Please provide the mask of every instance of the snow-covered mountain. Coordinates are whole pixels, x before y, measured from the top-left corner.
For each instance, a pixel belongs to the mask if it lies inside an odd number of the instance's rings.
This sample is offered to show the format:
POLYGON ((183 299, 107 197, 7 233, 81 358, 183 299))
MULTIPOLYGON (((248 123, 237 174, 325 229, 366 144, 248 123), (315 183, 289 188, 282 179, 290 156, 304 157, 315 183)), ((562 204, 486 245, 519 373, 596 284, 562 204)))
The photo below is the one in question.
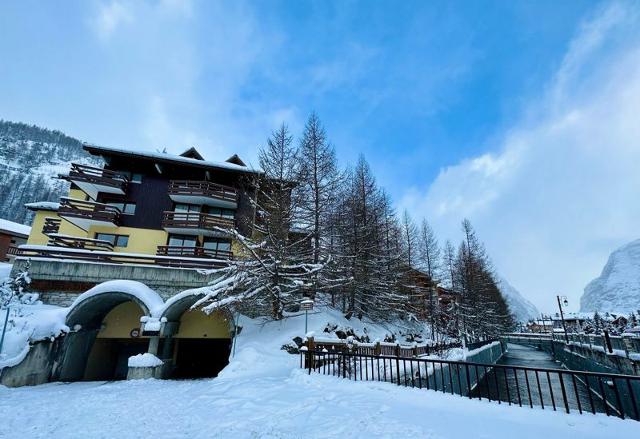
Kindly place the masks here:
POLYGON ((536 306, 522 296, 520 292, 511 285, 507 280, 502 277, 498 276, 497 281, 497 285, 503 296, 504 297, 511 312, 519 322, 525 322, 536 317, 540 314, 536 306))
POLYGON ((0 218, 27 224, 31 221, 31 212, 24 208, 25 203, 40 201, 55 201, 68 190, 68 183, 56 178, 58 174, 68 172, 70 161, 92 164, 99 164, 98 159, 90 156, 82 148, 81 142, 58 131, 54 131, 30 125, 0 120, 0 196, 0 218))
POLYGON ((634 312, 640 309, 640 238, 619 248, 611 254, 600 276, 592 281, 585 287, 581 302, 580 310, 584 312, 593 311, 634 312))

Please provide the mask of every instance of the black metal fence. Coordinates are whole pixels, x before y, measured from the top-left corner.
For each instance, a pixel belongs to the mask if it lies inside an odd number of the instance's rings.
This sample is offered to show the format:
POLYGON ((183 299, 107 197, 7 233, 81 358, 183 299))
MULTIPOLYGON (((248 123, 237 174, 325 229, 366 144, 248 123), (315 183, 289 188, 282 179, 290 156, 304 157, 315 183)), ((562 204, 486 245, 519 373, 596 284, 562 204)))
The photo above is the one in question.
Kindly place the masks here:
POLYGON ((635 376, 552 369, 443 360, 366 354, 320 350, 301 352, 300 366, 310 371, 357 381, 380 381, 463 396, 480 400, 485 399, 513 405, 534 407, 580 413, 604 413, 608 416, 615 416, 640 420, 638 402, 640 398, 640 377, 635 376))

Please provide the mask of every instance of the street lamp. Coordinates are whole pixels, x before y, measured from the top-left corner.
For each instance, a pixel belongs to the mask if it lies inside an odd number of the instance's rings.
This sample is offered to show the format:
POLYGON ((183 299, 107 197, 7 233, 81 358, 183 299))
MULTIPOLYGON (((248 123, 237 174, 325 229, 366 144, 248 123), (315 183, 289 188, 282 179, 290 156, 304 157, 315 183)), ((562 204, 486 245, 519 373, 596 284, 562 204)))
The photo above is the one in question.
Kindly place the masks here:
POLYGON ((308 330, 308 311, 313 310, 314 305, 314 301, 311 299, 307 298, 307 299, 302 300, 300 304, 302 309, 305 311, 305 335, 307 334, 308 330))
POLYGON ((568 344, 569 343, 566 325, 565 323, 563 311, 563 306, 567 307, 568 305, 568 301, 566 296, 561 296, 557 295, 557 301, 560 313, 561 320, 565 336, 565 340, 568 344))

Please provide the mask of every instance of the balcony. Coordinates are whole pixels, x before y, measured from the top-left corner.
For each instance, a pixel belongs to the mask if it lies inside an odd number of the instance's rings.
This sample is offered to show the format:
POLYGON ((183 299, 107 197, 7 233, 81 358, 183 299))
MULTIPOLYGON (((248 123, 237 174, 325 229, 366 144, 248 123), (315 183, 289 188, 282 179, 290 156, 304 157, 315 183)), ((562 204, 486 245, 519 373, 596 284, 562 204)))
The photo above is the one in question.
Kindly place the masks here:
POLYGON ((47 235, 53 234, 57 234, 59 231, 61 223, 61 222, 60 218, 46 217, 44 221, 43 227, 42 230, 42 234, 47 235))
POLYGON ((103 240, 79 237, 72 236, 55 233, 51 233, 49 236, 48 246, 88 250, 109 251, 113 251, 113 245, 111 242, 103 240))
POLYGON ((60 175, 61 178, 73 183, 93 199, 96 199, 98 193, 104 193, 124 195, 128 184, 128 179, 120 174, 111 170, 73 163, 70 171, 68 175, 60 175))
POLYGON ((193 258, 206 258, 228 260, 233 258, 233 253, 230 251, 209 249, 202 247, 165 246, 158 246, 157 253, 158 256, 180 257, 193 258))
POLYGON ((179 203, 203 205, 232 209, 237 208, 237 192, 235 188, 205 181, 172 180, 169 184, 168 191, 168 195, 174 202, 179 203))
POLYGON ((72 224, 86 231, 92 226, 100 226, 115 227, 119 226, 121 211, 117 208, 106 204, 63 197, 61 200, 58 215, 72 224))
POLYGON ((187 235, 197 235, 221 237, 228 236, 223 229, 232 229, 234 226, 234 219, 197 212, 181 212, 167 211, 163 213, 162 228, 169 233, 187 235))

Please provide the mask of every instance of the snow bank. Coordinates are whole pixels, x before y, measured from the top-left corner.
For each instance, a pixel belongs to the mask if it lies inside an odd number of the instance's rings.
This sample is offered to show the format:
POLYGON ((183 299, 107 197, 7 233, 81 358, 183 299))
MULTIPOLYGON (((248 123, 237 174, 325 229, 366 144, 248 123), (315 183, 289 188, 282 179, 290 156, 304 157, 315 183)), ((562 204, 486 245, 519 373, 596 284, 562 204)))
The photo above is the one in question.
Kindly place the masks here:
POLYGON ((150 353, 142 353, 144 354, 139 354, 129 357, 128 362, 128 367, 153 367, 160 366, 164 363, 159 358, 154 355, 150 353))
MULTIPOLYGON (((48 305, 36 304, 34 305, 20 305, 9 309, 9 321, 0 358, 0 369, 18 364, 26 357, 30 348, 30 343, 58 336, 70 330, 65 324, 67 309, 48 305)), ((0 332, 7 314, 8 310, 0 310, 0 332)))

